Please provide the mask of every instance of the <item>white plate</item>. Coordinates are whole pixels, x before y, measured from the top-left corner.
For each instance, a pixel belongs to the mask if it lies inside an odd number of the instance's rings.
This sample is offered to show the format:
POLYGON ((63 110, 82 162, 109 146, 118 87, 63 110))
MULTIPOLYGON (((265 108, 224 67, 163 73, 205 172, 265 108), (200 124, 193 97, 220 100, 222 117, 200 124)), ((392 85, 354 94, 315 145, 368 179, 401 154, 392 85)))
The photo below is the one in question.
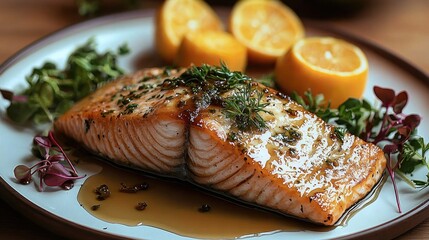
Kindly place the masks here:
MULTIPOLYGON (((17 184, 14 180, 13 170, 16 165, 27 161, 30 156, 30 147, 35 131, 14 125, 6 119, 5 112, 8 102, 0 99, 0 157, 0 189, 7 201, 13 202, 20 210, 31 212, 41 221, 68 228, 72 231, 83 233, 82 236, 95 236, 109 238, 116 238, 120 237, 154 239, 189 239, 157 228, 146 226, 129 227, 124 225, 108 223, 92 216, 79 205, 77 198, 79 186, 84 180, 76 181, 76 187, 69 191, 38 192, 34 187, 17 184)), ((18 53, 0 67, 0 87, 13 90, 22 89, 25 85, 25 76, 30 73, 33 67, 38 67, 48 60, 60 64, 64 64, 68 55, 78 46, 86 42, 89 38, 94 37, 99 50, 114 49, 124 43, 128 43, 132 53, 118 62, 128 72, 157 63, 148 61, 154 53, 153 38, 154 32, 153 11, 140 11, 113 15, 84 22, 57 32, 35 43, 18 53)), ((421 222, 429 212, 429 188, 421 191, 411 189, 403 182, 398 180, 399 189, 403 214, 398 213, 391 182, 385 184, 378 199, 373 203, 357 213, 346 226, 325 232, 302 231, 298 232, 281 232, 276 234, 254 237, 260 239, 284 239, 288 238, 305 239, 328 239, 368 237, 375 238, 381 236, 388 238, 396 236, 421 222)), ((429 134, 429 110, 428 106, 429 86, 428 77, 402 60, 379 48, 355 38, 310 24, 306 28, 309 35, 324 35, 341 37, 354 42, 362 48, 368 57, 370 66, 369 83, 364 96, 371 101, 375 101, 371 86, 376 85, 407 91, 410 95, 410 100, 405 112, 420 114, 423 119, 419 128, 419 135, 424 136, 427 142, 429 134)), ((83 166, 79 165, 79 172, 90 175, 98 171, 98 167, 94 165, 83 166)), ((425 179, 425 172, 421 171, 415 174, 415 178, 425 179)))

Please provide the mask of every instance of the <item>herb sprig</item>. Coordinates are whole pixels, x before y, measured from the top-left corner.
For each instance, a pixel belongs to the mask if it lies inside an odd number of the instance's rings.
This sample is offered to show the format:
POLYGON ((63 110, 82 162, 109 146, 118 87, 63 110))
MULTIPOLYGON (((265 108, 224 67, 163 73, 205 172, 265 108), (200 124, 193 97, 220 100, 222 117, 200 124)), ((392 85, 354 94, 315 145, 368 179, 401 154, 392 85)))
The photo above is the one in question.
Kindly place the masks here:
POLYGON ((382 147, 387 160, 387 170, 394 186, 395 195, 399 212, 401 212, 399 197, 395 180, 395 172, 408 182, 415 183, 412 185, 422 188, 429 186, 429 164, 426 156, 429 151, 429 143, 425 143, 422 137, 417 136, 416 131, 421 119, 419 115, 415 114, 408 115, 402 112, 408 101, 408 94, 404 91, 397 94, 391 89, 375 86, 373 90, 376 96, 381 102, 381 108, 372 107, 367 100, 349 99, 339 106, 338 109, 332 109, 324 104, 324 100, 322 95, 313 96, 310 92, 306 92, 304 97, 293 94, 291 98, 299 103, 307 109, 320 117, 327 122, 332 123, 336 126, 345 128, 351 133, 367 141, 382 147), (417 165, 425 165, 428 170, 427 178, 425 181, 419 180, 409 180, 405 173, 412 173, 417 165))
POLYGON ((179 86, 185 86, 191 89, 192 93, 196 94, 212 89, 216 90, 216 92, 223 92, 234 88, 239 85, 249 82, 251 79, 250 77, 240 72, 236 71, 230 71, 226 65, 222 61, 220 66, 211 66, 205 64, 201 66, 192 66, 177 78, 167 79, 164 83, 166 88, 170 89, 175 88, 179 86))
POLYGON ((3 97, 11 102, 7 110, 7 114, 12 121, 21 124, 31 121, 36 124, 50 122, 70 108, 75 102, 84 97, 101 85, 108 81, 112 80, 123 74, 123 70, 117 65, 117 57, 128 53, 129 51, 126 45, 121 45, 116 53, 109 51, 102 53, 98 53, 95 48, 95 43, 92 38, 83 45, 77 48, 68 58, 65 68, 61 71, 54 63, 46 62, 41 68, 34 68, 32 72, 26 79, 28 86, 21 94, 13 95, 10 91, 4 90, 1 91, 3 97))
POLYGON ((196 66, 192 66, 177 78, 169 79, 165 80, 163 84, 163 89, 172 89, 181 86, 188 87, 195 96, 195 105, 196 111, 207 108, 211 104, 222 106, 227 117, 233 119, 239 129, 243 131, 251 129, 262 129, 266 127, 265 120, 261 117, 260 112, 271 113, 263 109, 269 104, 262 102, 263 93, 258 89, 253 87, 252 79, 243 73, 236 71, 230 71, 224 63, 219 66, 212 66, 208 65, 196 66), (228 91, 232 91, 231 96, 224 98, 221 95, 228 91))
POLYGON ((259 113, 262 112, 272 114, 272 113, 264 109, 270 104, 261 102, 263 95, 263 93, 252 88, 252 84, 248 83, 242 87, 237 90, 233 95, 225 99, 224 104, 226 115, 229 119, 234 119, 236 123, 238 128, 241 130, 252 129, 250 128, 262 129, 266 128, 266 124, 264 120, 259 113))

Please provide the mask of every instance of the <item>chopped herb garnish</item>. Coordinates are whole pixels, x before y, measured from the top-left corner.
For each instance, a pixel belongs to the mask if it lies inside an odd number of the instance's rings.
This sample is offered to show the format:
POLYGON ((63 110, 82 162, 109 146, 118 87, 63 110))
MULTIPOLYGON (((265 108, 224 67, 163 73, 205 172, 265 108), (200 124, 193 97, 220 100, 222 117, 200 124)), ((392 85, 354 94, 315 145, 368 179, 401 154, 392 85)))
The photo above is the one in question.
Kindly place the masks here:
POLYGON ((130 104, 128 105, 127 105, 126 109, 133 109, 137 107, 139 105, 137 104, 130 104))
POLYGON ((277 138, 284 143, 292 145, 295 145, 297 141, 301 139, 302 138, 302 134, 300 133, 295 129, 289 127, 285 127, 285 132, 282 133, 277 135, 277 138))
POLYGON ((341 139, 340 140, 342 143, 344 138, 346 131, 347 133, 347 129, 343 127, 335 127, 334 132, 337 139, 341 139))
POLYGON ((120 98, 119 100, 118 98, 117 104, 120 105, 126 105, 131 102, 131 99, 129 98, 120 98))
POLYGON ((230 141, 234 142, 238 140, 237 133, 231 131, 231 132, 228 133, 227 139, 230 141))
POLYGON ((125 114, 129 114, 133 113, 133 112, 138 106, 138 104, 131 104, 127 105, 124 112, 122 113, 125 114))
POLYGON ((101 112, 101 116, 104 117, 105 117, 110 114, 114 112, 114 110, 104 110, 101 112))
POLYGON ((297 154, 297 150, 294 148, 289 148, 288 150, 288 154, 292 156, 295 156, 297 154))

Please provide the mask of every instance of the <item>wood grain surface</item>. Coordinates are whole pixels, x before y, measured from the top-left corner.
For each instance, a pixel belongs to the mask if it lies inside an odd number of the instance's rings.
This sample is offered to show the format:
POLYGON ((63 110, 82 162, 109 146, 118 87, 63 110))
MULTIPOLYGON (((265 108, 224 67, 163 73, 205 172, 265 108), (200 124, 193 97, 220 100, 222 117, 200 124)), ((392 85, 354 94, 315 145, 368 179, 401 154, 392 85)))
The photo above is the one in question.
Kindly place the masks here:
MULTIPOLYGON (((365 7, 349 16, 327 18, 316 20, 330 26, 335 27, 343 31, 373 42, 403 58, 429 75, 429 0, 375 0, 366 2, 365 7)), ((0 0, 0 63, 4 62, 15 53, 26 46, 46 35, 70 25, 86 20, 86 18, 79 16, 76 6, 76 1, 72 0, 0 0)), ((29 219, 24 215, 14 210, 11 206, 0 200, 0 239, 63 239, 49 231, 49 226, 40 226, 29 219)), ((396 239, 429 239, 429 218, 416 227, 396 239)), ((107 6, 103 14, 119 10, 117 1, 110 0, 101 2, 107 6)), ((139 8, 154 7, 157 3, 152 1, 143 1, 139 8)))

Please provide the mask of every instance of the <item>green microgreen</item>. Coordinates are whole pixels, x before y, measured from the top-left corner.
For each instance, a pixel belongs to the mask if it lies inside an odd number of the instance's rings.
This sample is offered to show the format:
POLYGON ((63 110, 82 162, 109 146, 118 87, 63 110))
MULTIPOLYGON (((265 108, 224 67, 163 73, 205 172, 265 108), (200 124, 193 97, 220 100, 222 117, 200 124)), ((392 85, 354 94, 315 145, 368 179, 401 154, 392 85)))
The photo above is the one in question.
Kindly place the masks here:
POLYGON ((22 93, 15 95, 9 91, 5 90, 1 90, 2 96, 11 102, 7 110, 7 114, 12 121, 21 124, 31 121, 36 124, 55 121, 53 120, 66 111, 77 101, 86 96, 104 83, 114 79, 123 74, 123 70, 116 64, 118 56, 126 53, 129 51, 126 45, 119 46, 118 54, 110 51, 102 53, 96 52, 94 40, 90 39, 83 45, 77 48, 69 57, 64 69, 58 69, 56 65, 50 62, 46 62, 39 68, 34 68, 31 74, 26 77, 26 81, 28 86, 22 93))

